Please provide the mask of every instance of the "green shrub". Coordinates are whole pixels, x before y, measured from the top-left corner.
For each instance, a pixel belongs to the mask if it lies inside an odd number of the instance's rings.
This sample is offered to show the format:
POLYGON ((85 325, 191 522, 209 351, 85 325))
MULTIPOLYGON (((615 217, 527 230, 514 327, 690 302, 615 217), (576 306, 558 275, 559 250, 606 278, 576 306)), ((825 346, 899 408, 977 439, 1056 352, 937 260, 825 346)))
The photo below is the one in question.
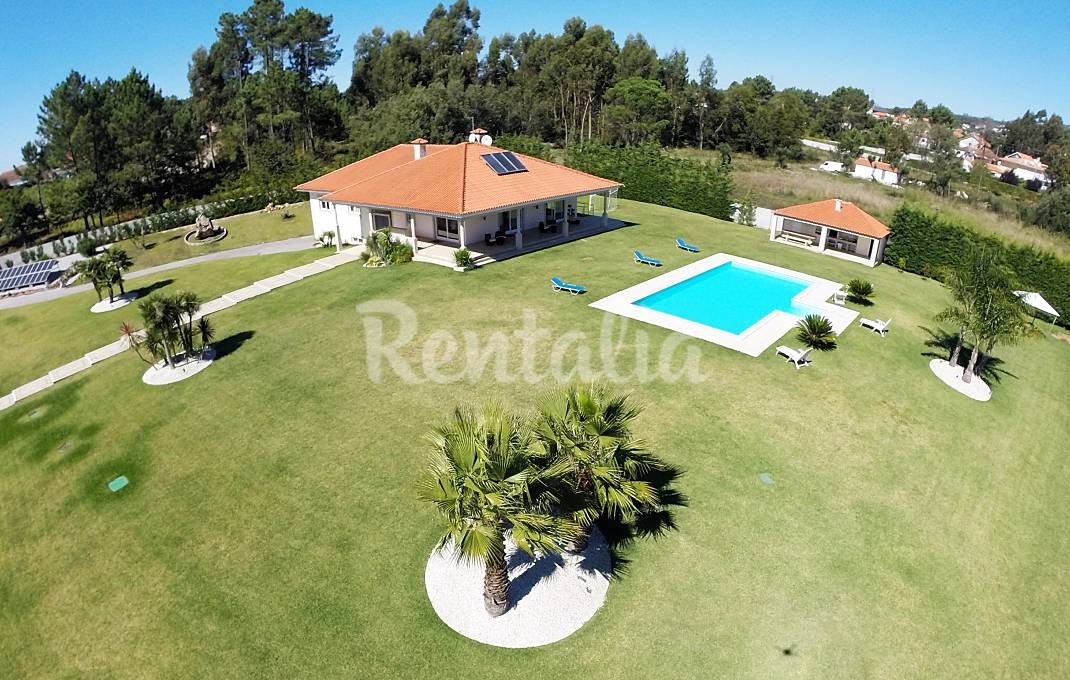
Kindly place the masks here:
POLYGON ((852 302, 859 304, 872 304, 870 300, 874 293, 874 289, 872 283, 866 280, 858 279, 851 279, 846 286, 847 299, 852 302))
MULTIPOLYGON (((962 267, 969 251, 980 246, 986 246, 997 250, 1006 264, 1014 272, 1020 288, 1040 292, 1060 313, 1070 309, 1070 262, 1034 247, 1010 244, 997 237, 981 234, 965 225, 931 213, 913 205, 904 205, 896 210, 889 226, 892 232, 884 254, 885 262, 898 264, 905 270, 939 279, 942 271, 962 267)), ((1067 323, 1061 316, 1060 323, 1067 323)))
POLYGON ((90 237, 86 237, 77 241, 77 252, 84 257, 92 257, 95 253, 98 243, 96 239, 90 237))
POLYGON ((463 247, 454 252, 455 263, 457 267, 466 270, 474 268, 475 265, 473 260, 471 251, 463 247))
POLYGON ((820 314, 811 314, 800 320, 796 325, 797 331, 796 338, 806 346, 821 351, 830 351, 835 349, 837 345, 836 338, 831 321, 820 314))
POLYGON ((624 184, 619 195, 623 198, 672 207, 729 221, 732 214, 732 183, 728 166, 672 157, 665 154, 656 146, 614 147, 596 143, 585 143, 571 147, 566 160, 568 166, 624 184))

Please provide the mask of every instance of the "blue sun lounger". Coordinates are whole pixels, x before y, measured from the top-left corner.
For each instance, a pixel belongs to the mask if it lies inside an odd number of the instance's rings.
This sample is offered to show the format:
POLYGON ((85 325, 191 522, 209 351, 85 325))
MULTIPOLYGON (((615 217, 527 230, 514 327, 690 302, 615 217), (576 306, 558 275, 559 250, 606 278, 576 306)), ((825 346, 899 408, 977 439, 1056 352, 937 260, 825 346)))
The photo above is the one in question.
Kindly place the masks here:
POLYGON ((688 252, 697 253, 701 250, 696 246, 689 244, 681 238, 677 238, 676 243, 677 247, 688 252))
POLYGON ((580 285, 566 283, 557 277, 550 278, 554 291, 561 291, 568 292, 574 295, 577 295, 586 292, 586 288, 580 285))
POLYGON ((643 255, 637 250, 633 253, 635 262, 639 264, 644 264, 655 267, 662 266, 662 262, 659 260, 647 257, 643 255))

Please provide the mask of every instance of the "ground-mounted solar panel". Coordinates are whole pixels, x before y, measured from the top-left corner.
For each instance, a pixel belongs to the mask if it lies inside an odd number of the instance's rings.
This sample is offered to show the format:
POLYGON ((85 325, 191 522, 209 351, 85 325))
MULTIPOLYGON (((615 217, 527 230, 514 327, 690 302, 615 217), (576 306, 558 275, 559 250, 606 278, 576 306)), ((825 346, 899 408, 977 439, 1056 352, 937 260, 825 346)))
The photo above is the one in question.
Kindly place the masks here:
POLYGON ((499 175, 504 175, 527 171, 526 166, 511 152, 497 152, 481 155, 486 164, 499 175))
POLYGON ((4 270, 0 276, 0 293, 25 287, 41 285, 47 282, 53 270, 59 265, 54 258, 4 270))

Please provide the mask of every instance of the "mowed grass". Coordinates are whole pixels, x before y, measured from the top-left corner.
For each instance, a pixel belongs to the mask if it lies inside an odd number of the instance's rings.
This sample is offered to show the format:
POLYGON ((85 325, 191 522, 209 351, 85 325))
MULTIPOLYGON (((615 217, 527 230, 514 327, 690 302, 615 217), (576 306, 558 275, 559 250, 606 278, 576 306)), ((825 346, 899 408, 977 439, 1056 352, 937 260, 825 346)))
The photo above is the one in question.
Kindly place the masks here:
MULTIPOLYGON (((136 328, 142 327, 137 303, 107 313, 93 314, 89 309, 98 299, 92 290, 46 302, 0 311, 0 395, 9 393, 13 388, 40 377, 63 364, 77 359, 87 352, 118 339, 120 323, 127 320, 136 328)), ((144 296, 156 291, 169 294, 182 290, 194 291, 205 301, 326 255, 322 250, 308 250, 297 252, 254 256, 195 264, 130 280, 126 285, 128 292, 138 291, 144 296)))
POLYGON ((116 245, 127 251, 134 261, 134 270, 230 249, 312 234, 311 217, 308 202, 289 205, 283 210, 270 213, 255 212, 215 220, 216 224, 225 227, 228 232, 227 236, 219 241, 202 245, 189 245, 184 240, 184 235, 193 228, 189 226, 148 235, 144 239, 144 247, 139 246, 133 239, 122 240, 116 245), (283 213, 290 213, 292 217, 284 220, 283 213))
MULTIPOLYGON (((124 354, 1 414, 0 667, 0 677, 147 677, 576 678, 1052 678, 1069 676, 1070 526, 1065 443, 1070 432, 1070 347, 1049 337, 998 352, 1006 372, 989 404, 971 402, 938 382, 927 369, 926 330, 947 298, 939 284, 883 266, 875 270, 767 241, 763 232, 676 211, 622 201, 617 215, 638 225, 461 274, 417 263, 376 271, 350 264, 262 296, 216 315, 222 358, 197 378, 162 389, 141 384, 142 362, 124 354), (705 378, 700 383, 620 376, 616 382, 646 404, 639 428, 653 450, 686 471, 677 485, 690 501, 677 515, 678 530, 628 546, 604 608, 576 635, 546 648, 516 651, 483 646, 456 635, 440 622, 427 602, 422 573, 440 527, 413 491, 427 455, 423 434, 458 402, 497 399, 524 409, 552 380, 497 382, 490 367, 457 380, 404 383, 389 368, 375 381, 368 363, 369 317, 378 316, 388 342, 399 326, 385 313, 358 312, 358 305, 384 299, 415 311, 417 334, 398 352, 422 376, 424 363, 448 373, 461 367, 423 346, 431 336, 486 341, 495 333, 510 334, 510 365, 516 368, 526 315, 544 331, 533 376, 591 350, 593 366, 605 365, 597 344, 608 317, 587 303, 659 273, 631 264, 634 247, 677 267, 695 259, 671 246, 676 235, 700 245, 704 255, 725 251, 841 281, 859 275, 874 281, 878 297, 866 315, 895 319, 886 339, 852 326, 838 347, 798 372, 768 351, 757 359, 689 339, 675 351, 677 369, 690 347, 705 378), (593 293, 580 298, 550 292, 551 274, 586 285, 593 293), (110 495, 104 484, 119 473, 132 479, 125 491, 110 495), (572 333, 570 347, 554 353, 552 339, 572 333), (773 475, 773 487, 758 482, 761 471, 773 475)), ((674 335, 655 327, 617 322, 611 354, 619 375, 674 335)))

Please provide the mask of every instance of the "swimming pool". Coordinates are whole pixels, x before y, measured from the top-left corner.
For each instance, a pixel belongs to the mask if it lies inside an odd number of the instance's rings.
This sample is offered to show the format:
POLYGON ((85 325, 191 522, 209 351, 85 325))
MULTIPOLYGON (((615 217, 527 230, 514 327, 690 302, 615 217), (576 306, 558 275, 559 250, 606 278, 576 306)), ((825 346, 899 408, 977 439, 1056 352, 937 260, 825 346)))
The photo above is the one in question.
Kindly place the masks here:
POLYGON ((820 314, 820 309, 793 302, 793 298, 808 288, 810 284, 800 279, 774 273, 740 263, 730 261, 636 301, 636 305, 686 319, 734 334, 740 334, 776 310, 802 317, 811 314, 820 314))
POLYGON ((842 287, 839 283, 757 261, 725 253, 717 253, 593 302, 590 306, 622 316, 659 326, 751 355, 756 356, 793 329, 800 318, 809 314, 821 314, 832 322, 834 332, 839 334, 855 320, 857 313, 827 301, 842 287))

